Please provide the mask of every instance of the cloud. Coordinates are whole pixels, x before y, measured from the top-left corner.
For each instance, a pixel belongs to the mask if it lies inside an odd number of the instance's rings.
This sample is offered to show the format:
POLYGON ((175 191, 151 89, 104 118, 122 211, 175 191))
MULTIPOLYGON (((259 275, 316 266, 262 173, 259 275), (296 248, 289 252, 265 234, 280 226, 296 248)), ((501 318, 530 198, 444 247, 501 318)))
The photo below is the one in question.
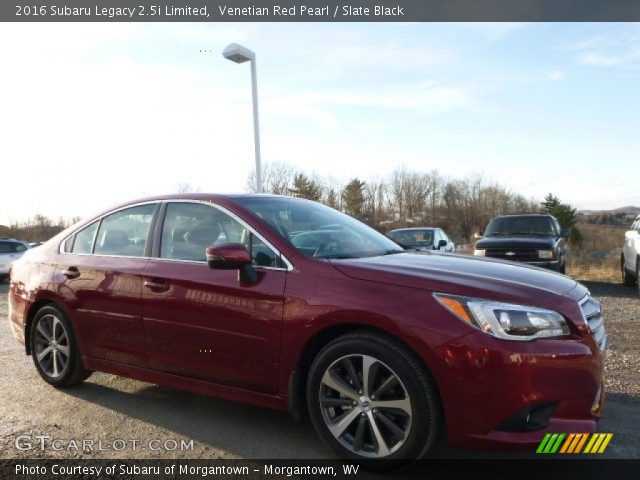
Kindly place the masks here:
POLYGON ((581 63, 594 66, 603 67, 609 67, 617 65, 623 63, 623 59, 619 56, 604 53, 596 52, 583 55, 580 58, 581 63))
POLYGON ((343 127, 339 119, 347 110, 351 115, 359 109, 384 109, 400 111, 404 110, 426 115, 430 115, 475 108, 479 105, 470 90, 465 87, 441 85, 433 83, 419 83, 404 85, 392 85, 382 88, 369 88, 360 90, 338 89, 319 91, 304 91, 279 95, 273 92, 269 94, 264 102, 265 114, 273 116, 310 118, 326 128, 343 127))
POLYGON ((566 76, 564 72, 560 70, 553 70, 549 72, 548 71, 547 77, 552 80, 555 81, 559 81, 563 80, 567 77, 566 76))
POLYGON ((586 34, 575 40, 569 41, 563 49, 576 52, 578 63, 589 66, 603 68, 619 68, 627 70, 640 70, 640 29, 637 24, 615 24, 615 26, 605 24, 597 27, 589 27, 586 34))

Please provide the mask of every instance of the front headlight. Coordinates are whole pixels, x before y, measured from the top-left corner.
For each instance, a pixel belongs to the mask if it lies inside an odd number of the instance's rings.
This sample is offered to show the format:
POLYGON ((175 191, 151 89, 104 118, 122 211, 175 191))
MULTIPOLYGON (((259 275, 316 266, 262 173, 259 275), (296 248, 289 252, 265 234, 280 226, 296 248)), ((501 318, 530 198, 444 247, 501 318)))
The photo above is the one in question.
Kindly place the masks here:
POLYGON ((485 256, 486 250, 484 249, 475 249, 474 251, 474 255, 477 256, 485 256))
POLYGON ((458 296, 434 293, 436 300, 461 320, 481 330, 486 333, 502 339, 521 341, 527 341, 544 337, 556 337, 569 335, 570 331, 567 323, 563 316, 557 312, 536 307, 511 304, 487 300, 458 296))
POLYGON ((538 250, 538 257, 541 259, 552 259, 554 256, 554 252, 551 250, 538 250))

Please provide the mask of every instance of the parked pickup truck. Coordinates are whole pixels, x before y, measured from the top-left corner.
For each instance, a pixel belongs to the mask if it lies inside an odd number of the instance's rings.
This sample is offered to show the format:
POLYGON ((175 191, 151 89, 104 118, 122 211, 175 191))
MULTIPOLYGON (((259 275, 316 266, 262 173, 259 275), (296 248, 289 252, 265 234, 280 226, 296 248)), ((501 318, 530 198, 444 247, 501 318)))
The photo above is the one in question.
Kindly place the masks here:
POLYGON ((516 261, 551 269, 565 274, 567 251, 568 253, 566 238, 570 235, 570 230, 561 228, 556 218, 550 215, 538 214, 527 214, 525 215, 509 215, 496 217, 490 221, 484 233, 484 237, 477 242, 475 246, 474 255, 516 261))

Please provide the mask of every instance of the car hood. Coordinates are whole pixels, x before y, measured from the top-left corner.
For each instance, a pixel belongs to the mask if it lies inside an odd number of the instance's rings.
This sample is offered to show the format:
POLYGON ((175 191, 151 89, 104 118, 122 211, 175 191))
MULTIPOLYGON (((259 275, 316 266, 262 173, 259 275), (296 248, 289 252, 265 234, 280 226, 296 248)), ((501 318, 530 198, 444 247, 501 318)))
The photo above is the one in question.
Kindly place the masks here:
POLYGON ((494 237, 486 237, 478 241, 475 246, 476 249, 499 248, 530 248, 535 249, 551 247, 554 243, 554 237, 534 237, 512 236, 496 236, 494 237))
POLYGON ((431 291, 484 298, 533 304, 531 300, 542 300, 536 304, 553 303, 553 296, 568 296, 575 300, 580 300, 588 291, 569 277, 535 267, 494 259, 434 251, 417 253, 404 253, 366 258, 330 261, 336 269, 348 276, 359 279, 426 289, 431 291))

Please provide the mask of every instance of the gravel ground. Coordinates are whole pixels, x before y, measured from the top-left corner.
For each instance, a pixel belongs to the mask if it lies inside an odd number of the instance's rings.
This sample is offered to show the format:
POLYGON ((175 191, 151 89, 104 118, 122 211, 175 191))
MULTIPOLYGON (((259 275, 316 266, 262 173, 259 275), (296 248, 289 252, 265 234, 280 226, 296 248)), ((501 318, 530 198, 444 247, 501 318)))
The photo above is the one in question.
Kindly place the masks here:
MULTIPOLYGON (((321 444, 309 422, 295 423, 287 414, 179 391, 96 372, 84 385, 57 391, 40 379, 29 357, 25 356, 22 347, 12 338, 4 320, 0 328, 0 393, 0 458, 61 458, 65 457, 114 458, 278 458, 287 459, 332 458, 331 453, 321 444), (16 448, 15 441, 19 435, 31 435, 34 443, 36 434, 61 439, 89 439, 94 441, 94 451, 86 455, 64 445, 60 452, 51 448, 22 451, 16 448), (114 450, 113 439, 133 439, 141 441, 135 449, 129 440, 123 450, 114 450), (173 442, 193 442, 192 448, 174 450, 173 442), (98 450, 98 440, 109 450, 98 450)), ((585 282, 594 296, 602 301, 606 315, 606 325, 610 340, 606 370, 607 400, 599 431, 615 433, 605 457, 640 458, 640 418, 638 411, 640 395, 640 300, 632 290, 615 284, 585 282)), ((444 451, 444 457, 504 456, 496 454, 476 454, 472 452, 444 451)), ((6 316, 6 285, 0 285, 0 319, 6 316)))

